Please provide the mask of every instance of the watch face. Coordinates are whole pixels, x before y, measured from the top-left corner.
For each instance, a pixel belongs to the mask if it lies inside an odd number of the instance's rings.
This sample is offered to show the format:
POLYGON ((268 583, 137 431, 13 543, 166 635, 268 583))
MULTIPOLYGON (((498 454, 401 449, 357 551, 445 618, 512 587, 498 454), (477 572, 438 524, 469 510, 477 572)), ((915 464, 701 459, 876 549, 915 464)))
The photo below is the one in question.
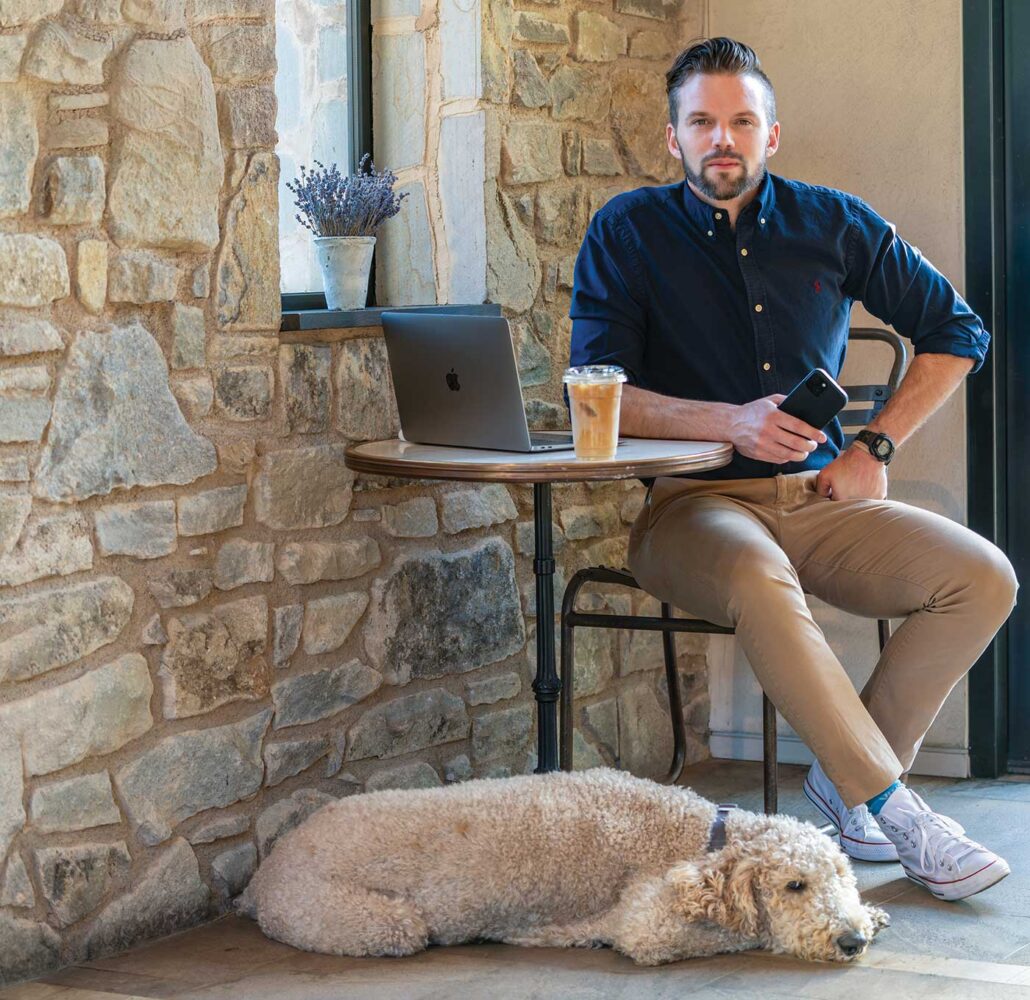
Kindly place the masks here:
POLYGON ((892 450, 889 443, 882 438, 878 438, 872 445, 873 450, 878 457, 884 458, 888 457, 892 450))

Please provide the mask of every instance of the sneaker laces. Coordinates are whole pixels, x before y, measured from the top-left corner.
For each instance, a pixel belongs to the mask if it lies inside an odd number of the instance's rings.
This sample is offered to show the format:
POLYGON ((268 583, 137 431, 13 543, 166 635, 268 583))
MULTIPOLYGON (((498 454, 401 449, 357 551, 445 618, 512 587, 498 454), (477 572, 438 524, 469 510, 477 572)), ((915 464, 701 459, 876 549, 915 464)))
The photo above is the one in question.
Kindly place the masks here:
POLYGON ((848 818, 845 824, 845 831, 850 830, 862 835, 863 839, 867 839, 869 834, 874 832, 883 834, 865 803, 861 803, 848 811, 848 818))
POLYGON ((927 865, 928 860, 933 862, 935 866, 956 869, 962 859, 975 852, 984 848, 964 835, 964 829, 956 822, 948 817, 936 813, 915 793, 909 790, 913 798, 922 808, 917 811, 898 806, 898 813, 912 821, 908 831, 888 818, 889 825, 907 837, 911 832, 919 849, 919 863, 922 871, 929 873, 935 870, 927 865))

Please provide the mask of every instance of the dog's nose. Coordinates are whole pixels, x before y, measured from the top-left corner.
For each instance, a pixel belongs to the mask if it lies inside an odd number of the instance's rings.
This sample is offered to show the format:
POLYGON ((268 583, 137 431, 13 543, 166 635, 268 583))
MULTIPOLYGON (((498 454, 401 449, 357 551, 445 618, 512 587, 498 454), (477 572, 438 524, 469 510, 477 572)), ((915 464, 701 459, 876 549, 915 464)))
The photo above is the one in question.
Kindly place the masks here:
POLYGON ((867 938, 859 932, 855 931, 849 931, 839 936, 836 943, 843 953, 849 957, 857 954, 864 948, 867 943, 867 938))

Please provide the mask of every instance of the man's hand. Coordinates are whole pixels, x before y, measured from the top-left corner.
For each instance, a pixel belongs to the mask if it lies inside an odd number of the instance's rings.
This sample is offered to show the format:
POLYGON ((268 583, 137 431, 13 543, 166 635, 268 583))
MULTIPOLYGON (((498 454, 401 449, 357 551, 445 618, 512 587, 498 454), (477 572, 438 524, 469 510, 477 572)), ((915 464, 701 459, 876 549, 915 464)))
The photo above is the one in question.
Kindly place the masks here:
POLYGON ((817 492, 822 496, 837 500, 864 499, 880 500, 887 497, 887 473, 885 464, 877 460, 859 446, 852 445, 819 472, 816 482, 817 492))
POLYGON ((804 461, 817 446, 828 439, 823 432, 778 409, 778 404, 787 397, 783 394, 774 394, 737 407, 730 422, 731 441, 737 451, 746 457, 776 464, 804 461))

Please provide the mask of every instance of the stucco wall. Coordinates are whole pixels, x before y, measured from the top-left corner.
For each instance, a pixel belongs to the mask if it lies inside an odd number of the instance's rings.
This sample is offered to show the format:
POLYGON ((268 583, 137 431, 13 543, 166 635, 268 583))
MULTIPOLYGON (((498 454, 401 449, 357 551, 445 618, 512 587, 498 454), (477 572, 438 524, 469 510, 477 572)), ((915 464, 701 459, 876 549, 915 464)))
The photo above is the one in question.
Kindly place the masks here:
MULTIPOLYGON (((708 0, 706 34, 735 37, 755 48, 776 89, 782 147, 769 163, 773 173, 850 191, 865 199, 915 245, 962 291, 964 270, 961 3, 957 0, 869 0, 865 2, 827 3, 823 0, 708 0)), ((965 523, 965 402, 961 387, 937 414, 900 449, 890 468, 890 496, 965 523)), ((760 749, 761 701, 743 656, 732 654, 732 641, 719 639, 712 646, 724 655, 712 678, 713 754, 754 757, 760 749)), ((967 774, 966 681, 954 690, 927 736, 913 770, 918 773, 967 774)), ((859 688, 871 671, 878 653, 875 625, 813 602, 813 613, 859 688)), ((882 370, 883 348, 864 347, 849 354, 844 381, 866 381, 882 370)), ((781 743, 784 760, 812 759, 795 739, 781 743)), ((857 306, 852 325, 883 325, 857 306)))

